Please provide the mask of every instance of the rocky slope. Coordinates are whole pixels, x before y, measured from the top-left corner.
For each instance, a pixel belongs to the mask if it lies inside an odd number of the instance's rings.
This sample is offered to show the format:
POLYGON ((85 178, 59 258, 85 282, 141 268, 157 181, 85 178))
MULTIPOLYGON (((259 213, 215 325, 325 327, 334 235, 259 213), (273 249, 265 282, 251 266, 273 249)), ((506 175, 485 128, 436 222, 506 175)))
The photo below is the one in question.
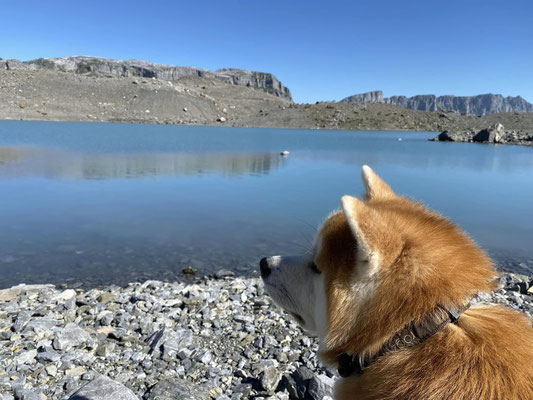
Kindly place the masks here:
POLYGON ((85 75, 46 69, 0 69, 0 118, 7 119, 71 121, 89 121, 188 124, 215 124, 256 113, 264 108, 280 108, 290 105, 291 101, 283 97, 278 97, 250 87, 230 84, 211 77, 188 75, 175 80, 165 80, 154 77, 144 78, 137 76, 114 77, 89 74, 85 75))
POLYGON ((528 102, 520 96, 512 97, 504 97, 499 94, 486 94, 474 96, 459 96, 447 95, 443 96, 427 95, 419 95, 411 97, 401 96, 393 96, 385 98, 382 91, 374 91, 361 94, 354 95, 341 100, 341 102, 349 102, 382 103, 400 106, 415 110, 430 111, 455 111, 463 114, 472 115, 482 115, 506 112, 533 112, 533 104, 528 102))
POLYGON ((49 70, 104 77, 130 77, 153 78, 168 81, 177 81, 183 77, 194 76, 218 79, 226 83, 254 88, 285 99, 292 101, 290 90, 286 87, 272 74, 232 68, 222 69, 215 72, 194 67, 172 66, 159 64, 138 60, 118 60, 81 56, 54 58, 43 58, 22 62, 18 60, 7 60, 0 62, 0 67, 10 70, 49 70))

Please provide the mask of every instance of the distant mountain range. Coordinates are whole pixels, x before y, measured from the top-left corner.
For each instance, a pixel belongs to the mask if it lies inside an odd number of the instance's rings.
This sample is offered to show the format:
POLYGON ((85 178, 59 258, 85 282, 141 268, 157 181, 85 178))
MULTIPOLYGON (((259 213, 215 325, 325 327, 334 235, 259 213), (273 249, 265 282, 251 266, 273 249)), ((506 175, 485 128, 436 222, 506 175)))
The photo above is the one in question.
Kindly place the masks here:
POLYGON ((345 98, 340 102, 378 103, 391 104, 415 110, 428 111, 453 111, 469 115, 482 115, 499 113, 504 112, 533 112, 533 104, 528 102, 520 96, 512 97, 504 97, 499 94, 485 94, 473 96, 462 96, 446 95, 442 96, 428 95, 419 95, 411 97, 401 96, 393 96, 385 98, 382 91, 374 91, 365 93, 358 94, 345 98))
POLYGON ((24 62, 12 59, 8 60, 0 60, 0 68, 5 68, 9 70, 19 70, 23 69, 30 70, 47 69, 86 75, 120 77, 134 77, 155 78, 170 81, 174 81, 187 76, 196 76, 217 79, 229 84, 250 87, 260 90, 278 97, 282 97, 292 101, 290 90, 281 83, 273 74, 232 68, 228 68, 211 71, 194 67, 172 66, 137 60, 119 60, 82 56, 59 58, 40 58, 24 62))

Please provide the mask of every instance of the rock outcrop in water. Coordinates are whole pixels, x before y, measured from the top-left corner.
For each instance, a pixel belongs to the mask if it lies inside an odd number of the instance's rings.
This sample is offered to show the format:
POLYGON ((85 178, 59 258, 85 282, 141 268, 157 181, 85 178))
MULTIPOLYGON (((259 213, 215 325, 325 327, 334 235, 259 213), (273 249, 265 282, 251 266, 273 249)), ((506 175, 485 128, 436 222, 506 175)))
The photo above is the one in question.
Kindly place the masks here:
POLYGON ((444 131, 434 138, 429 140, 434 141, 463 142, 470 142, 496 144, 512 144, 533 146, 533 132, 511 131, 506 131, 503 125, 499 123, 497 123, 488 128, 479 130, 457 131, 444 131))
POLYGON ((278 97, 282 97, 292 101, 290 90, 281 83, 273 74, 232 68, 221 69, 215 72, 195 67, 173 66, 160 64, 139 60, 117 60, 83 56, 59 58, 43 58, 22 62, 18 60, 0 60, 0 65, 9 70, 32 70, 45 69, 87 75, 110 77, 133 77, 154 78, 169 81, 175 81, 187 76, 194 76, 210 78, 214 78, 230 84, 250 87, 261 90, 278 97))
POLYGON ((485 94, 473 96, 461 96, 447 95, 443 96, 427 95, 419 95, 411 97, 401 96, 392 96, 384 99, 382 91, 375 91, 351 96, 340 101, 345 102, 384 103, 404 107, 415 110, 428 111, 453 111, 469 115, 482 115, 506 112, 533 112, 533 104, 528 102, 520 96, 512 97, 504 97, 499 94, 485 94))

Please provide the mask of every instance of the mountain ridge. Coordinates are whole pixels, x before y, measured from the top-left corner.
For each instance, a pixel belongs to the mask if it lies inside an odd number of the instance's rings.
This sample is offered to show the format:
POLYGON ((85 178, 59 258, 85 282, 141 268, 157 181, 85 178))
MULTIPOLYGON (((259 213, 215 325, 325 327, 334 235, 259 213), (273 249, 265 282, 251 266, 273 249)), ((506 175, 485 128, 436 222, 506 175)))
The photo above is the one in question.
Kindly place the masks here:
POLYGON ((395 105, 421 111, 453 111, 468 115, 482 115, 499 113, 504 112, 533 112, 533 104, 528 102, 520 96, 509 96, 505 97, 500 94, 494 94, 490 93, 471 96, 465 96, 445 95, 441 96, 431 95, 418 95, 410 97, 404 96, 398 96, 384 97, 382 91, 378 90, 354 95, 345 98, 339 102, 381 103, 395 105))
POLYGON ((230 84, 249 87, 292 101, 292 96, 289 89, 280 82, 275 75, 265 72, 252 71, 235 68, 225 68, 214 71, 195 67, 160 64, 142 60, 119 60, 88 56, 71 56, 55 58, 39 58, 27 61, 20 61, 15 59, 1 60, 0 65, 9 70, 34 70, 45 69, 85 75, 112 77, 134 77, 153 78, 170 81, 175 81, 188 76, 196 76, 217 79, 230 84))

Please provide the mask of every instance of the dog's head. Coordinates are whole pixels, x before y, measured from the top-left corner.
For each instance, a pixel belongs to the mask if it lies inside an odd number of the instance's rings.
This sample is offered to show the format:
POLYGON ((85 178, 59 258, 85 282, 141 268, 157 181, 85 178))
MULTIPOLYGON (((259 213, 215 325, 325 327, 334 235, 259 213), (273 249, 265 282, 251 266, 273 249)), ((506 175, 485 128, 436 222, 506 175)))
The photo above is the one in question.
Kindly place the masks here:
POLYGON ((343 351, 358 352, 375 350, 410 321, 420 319, 438 305, 460 306, 477 291, 490 289, 489 281, 494 275, 491 261, 463 231, 447 219, 417 203, 397 194, 376 174, 369 167, 363 166, 362 177, 366 190, 363 201, 351 196, 341 197, 342 209, 331 214, 317 233, 311 253, 300 256, 276 256, 262 259, 260 263, 261 274, 268 292, 277 304, 287 311, 307 330, 318 335, 326 358, 329 351, 333 355, 343 351))

